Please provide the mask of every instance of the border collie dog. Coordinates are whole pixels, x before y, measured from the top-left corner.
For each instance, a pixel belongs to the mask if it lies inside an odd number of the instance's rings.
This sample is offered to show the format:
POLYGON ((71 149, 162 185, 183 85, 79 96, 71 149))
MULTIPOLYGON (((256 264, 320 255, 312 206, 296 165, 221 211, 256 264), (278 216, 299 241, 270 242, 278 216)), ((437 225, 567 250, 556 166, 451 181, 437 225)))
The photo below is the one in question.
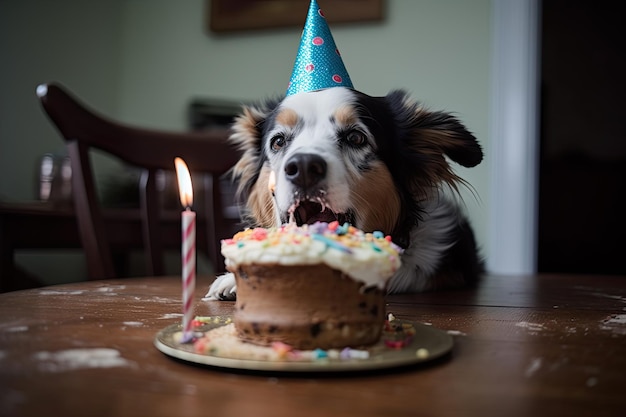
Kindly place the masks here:
MULTIPOLYGON (((448 159, 466 167, 473 167, 481 162, 483 153, 475 137, 453 116, 445 112, 429 111, 403 91, 393 91, 384 97, 372 97, 350 88, 339 87, 292 95, 282 99, 246 107, 234 123, 231 141, 243 151, 242 156, 232 172, 249 227, 275 227, 295 219, 298 225, 324 221, 347 222, 367 232, 380 231, 391 236, 394 242, 404 248, 401 267, 387 285, 390 293, 413 292, 469 286, 478 282, 482 267, 473 232, 458 203, 458 187, 467 183, 453 172, 448 159)), ((210 299, 233 299, 237 295, 234 276, 228 273, 217 278, 206 295, 210 299)))

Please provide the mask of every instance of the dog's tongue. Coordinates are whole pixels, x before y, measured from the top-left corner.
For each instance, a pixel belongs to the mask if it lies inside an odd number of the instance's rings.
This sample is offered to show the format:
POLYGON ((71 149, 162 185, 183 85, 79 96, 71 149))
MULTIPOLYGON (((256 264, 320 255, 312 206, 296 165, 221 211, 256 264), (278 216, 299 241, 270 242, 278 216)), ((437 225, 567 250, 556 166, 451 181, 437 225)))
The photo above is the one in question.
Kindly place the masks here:
POLYGON ((301 202, 298 206, 296 210, 296 217, 298 224, 312 224, 316 222, 331 222, 337 219, 336 215, 330 209, 326 208, 322 211, 322 205, 312 202, 301 202))

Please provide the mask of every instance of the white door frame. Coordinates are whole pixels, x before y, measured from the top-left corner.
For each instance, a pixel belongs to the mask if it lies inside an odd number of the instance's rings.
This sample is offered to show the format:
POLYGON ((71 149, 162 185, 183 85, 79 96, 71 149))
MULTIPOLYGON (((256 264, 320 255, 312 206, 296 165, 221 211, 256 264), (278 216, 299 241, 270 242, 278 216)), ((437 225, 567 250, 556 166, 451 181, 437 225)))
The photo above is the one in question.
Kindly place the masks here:
POLYGON ((539 78, 540 0, 492 0, 492 75, 490 112, 491 160, 491 183, 489 223, 489 248, 487 266, 488 272, 504 274, 526 274, 536 272, 537 254, 538 147, 539 141, 539 78))

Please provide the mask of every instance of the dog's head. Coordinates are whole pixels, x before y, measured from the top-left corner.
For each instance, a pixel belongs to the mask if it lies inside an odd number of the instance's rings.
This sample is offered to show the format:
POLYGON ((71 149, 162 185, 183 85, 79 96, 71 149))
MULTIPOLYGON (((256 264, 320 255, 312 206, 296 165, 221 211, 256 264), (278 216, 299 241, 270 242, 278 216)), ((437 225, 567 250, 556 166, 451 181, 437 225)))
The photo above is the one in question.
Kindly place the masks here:
POLYGON ((244 153, 232 172, 238 184, 238 195, 247 209, 251 225, 268 227, 286 223, 292 216, 298 224, 337 220, 346 221, 365 231, 380 230, 402 240, 401 230, 408 230, 407 223, 419 210, 420 201, 431 196, 444 182, 456 189, 461 180, 452 170, 445 156, 466 167, 476 166, 482 159, 482 151, 474 136, 455 118, 446 113, 429 111, 400 91, 394 91, 384 97, 372 97, 348 88, 338 87, 319 91, 296 94, 283 99, 244 108, 243 114, 236 119, 231 139, 244 153))

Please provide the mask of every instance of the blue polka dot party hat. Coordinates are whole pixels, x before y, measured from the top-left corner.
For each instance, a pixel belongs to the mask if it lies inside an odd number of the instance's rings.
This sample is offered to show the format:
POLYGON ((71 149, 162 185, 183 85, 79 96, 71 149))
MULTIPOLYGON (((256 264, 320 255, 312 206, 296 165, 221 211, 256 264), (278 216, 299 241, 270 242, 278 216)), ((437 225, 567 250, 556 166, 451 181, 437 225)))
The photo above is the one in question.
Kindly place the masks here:
POLYGON ((354 88, 335 43, 323 13, 316 0, 312 0, 309 9, 305 25, 302 34, 301 41, 286 95, 289 96, 297 93, 313 91, 338 86, 354 88))

